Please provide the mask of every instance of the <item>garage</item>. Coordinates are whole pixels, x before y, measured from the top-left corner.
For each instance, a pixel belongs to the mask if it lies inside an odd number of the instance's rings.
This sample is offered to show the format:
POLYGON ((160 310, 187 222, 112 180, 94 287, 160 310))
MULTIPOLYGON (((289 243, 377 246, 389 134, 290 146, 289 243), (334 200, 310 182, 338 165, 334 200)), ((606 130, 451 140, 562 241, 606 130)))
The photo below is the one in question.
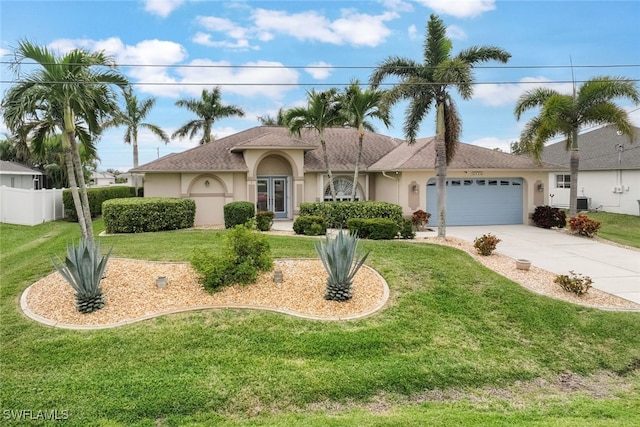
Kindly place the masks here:
MULTIPOLYGON (((523 224, 523 178, 447 178, 446 185, 447 191, 446 196, 447 226, 521 224, 523 224)), ((427 183, 427 212, 432 214, 428 224, 438 226, 437 209, 437 195, 436 178, 430 178, 427 183)))

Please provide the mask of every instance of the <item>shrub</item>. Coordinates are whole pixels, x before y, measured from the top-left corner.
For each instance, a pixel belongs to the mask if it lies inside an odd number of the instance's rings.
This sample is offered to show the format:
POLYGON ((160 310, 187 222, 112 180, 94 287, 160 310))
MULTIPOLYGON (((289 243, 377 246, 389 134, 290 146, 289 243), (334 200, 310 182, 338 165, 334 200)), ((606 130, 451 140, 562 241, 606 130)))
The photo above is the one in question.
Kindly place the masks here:
POLYGON ((377 240, 388 240, 393 239, 398 235, 399 227, 397 223, 392 220, 385 218, 352 218, 347 221, 347 225, 350 232, 362 238, 377 240))
POLYGON ((271 270, 273 263, 273 259, 270 252, 270 248, 265 236, 255 232, 242 225, 238 225, 229 231, 225 238, 223 249, 217 255, 210 251, 198 252, 193 255, 191 264, 200 276, 200 280, 206 290, 212 292, 222 287, 236 283, 245 284, 253 283, 256 279, 258 272, 271 270))
POLYGON ((400 226, 402 219, 402 208, 398 205, 385 202, 366 201, 350 202, 330 202, 302 203, 300 206, 300 216, 307 215, 321 216, 325 218, 329 228, 334 228, 341 229, 347 227, 347 221, 352 218, 385 218, 390 219, 400 226))
MULTIPOLYGON (((88 199, 91 217, 94 218, 102 214, 102 206, 104 201, 119 198, 127 198, 131 196, 131 192, 130 187, 122 186, 112 186, 108 187, 103 187, 87 188, 87 197, 88 199)), ((75 207, 70 189, 65 189, 62 194, 63 203, 65 215, 68 221, 78 221, 75 207)))
POLYGON ((427 225, 429 221, 431 214, 422 210, 418 210, 412 213, 411 224, 418 230, 424 229, 427 225))
POLYGON ((224 205, 224 216, 225 228, 232 228, 238 225, 242 225, 246 223, 255 216, 255 208, 252 203, 244 201, 236 201, 224 205))
POLYGON ((76 309, 80 312, 85 314, 94 312, 104 307, 105 303, 104 296, 100 285, 111 251, 102 257, 99 243, 94 243, 87 240, 81 239, 77 246, 67 244, 67 255, 64 263, 52 260, 53 265, 60 274, 69 284, 76 291, 75 295, 76 309))
POLYGON ((572 292, 578 295, 582 295, 588 292, 593 282, 589 276, 584 276, 580 274, 576 274, 574 271, 570 271, 571 276, 565 275, 557 275, 553 282, 559 284, 561 288, 568 292, 572 292))
POLYGON ((497 245, 501 240, 496 237, 490 233, 488 233, 474 240, 474 246, 477 250, 480 255, 487 256, 491 255, 494 250, 496 249, 497 245))
POLYGON ((321 260, 328 275, 325 299, 337 301, 345 301, 352 298, 351 290, 353 278, 368 257, 369 252, 365 253, 357 250, 358 240, 357 236, 346 234, 341 229, 334 239, 326 238, 326 242, 318 241, 314 244, 317 253, 321 260))
POLYGON ((103 209, 104 222, 107 233, 126 233, 149 232, 180 229, 193 227, 194 223, 196 206, 194 200, 179 198, 128 198, 124 199, 114 199, 104 202, 103 209))
POLYGON ((327 226, 325 218, 320 216, 308 215, 302 215, 297 217, 293 225, 293 229, 296 234, 301 234, 305 235, 314 236, 326 234, 327 226))
POLYGON ((571 231, 587 237, 593 237, 599 230, 602 224, 598 221, 594 220, 583 214, 578 214, 574 217, 570 218, 569 223, 571 231))
POLYGON ((542 228, 549 229, 553 227, 562 228, 566 227, 566 217, 565 212, 557 208, 546 205, 536 207, 534 212, 532 216, 532 219, 535 225, 542 228))
POLYGON ((256 228, 261 231, 269 231, 273 225, 274 213, 271 211, 257 211, 255 217, 256 228))
POLYGON ((404 239, 411 239, 415 238, 416 234, 414 230, 413 224, 411 220, 407 219, 403 219, 402 224, 400 228, 400 236, 404 239))

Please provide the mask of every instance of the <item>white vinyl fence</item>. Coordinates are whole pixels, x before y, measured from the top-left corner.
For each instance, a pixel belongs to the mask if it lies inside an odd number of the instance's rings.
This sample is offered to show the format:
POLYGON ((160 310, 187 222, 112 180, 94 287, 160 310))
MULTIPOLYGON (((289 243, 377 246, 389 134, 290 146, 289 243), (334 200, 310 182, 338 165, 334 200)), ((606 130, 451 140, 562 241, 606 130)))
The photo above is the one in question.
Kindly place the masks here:
POLYGON ((4 186, 0 188, 0 222, 21 225, 36 225, 45 222, 64 218, 64 209, 62 199, 62 189, 45 189, 39 190, 11 188, 4 186))

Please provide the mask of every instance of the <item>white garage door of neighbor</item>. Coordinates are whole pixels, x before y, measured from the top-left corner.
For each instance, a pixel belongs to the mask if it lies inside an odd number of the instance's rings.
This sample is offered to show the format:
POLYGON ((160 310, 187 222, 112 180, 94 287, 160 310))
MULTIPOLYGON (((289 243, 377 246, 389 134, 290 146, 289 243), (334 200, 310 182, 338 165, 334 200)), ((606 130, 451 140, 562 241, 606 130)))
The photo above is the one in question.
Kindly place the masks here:
MULTIPOLYGON (((523 224, 523 178, 448 178, 446 182, 446 222, 448 226, 479 225, 523 224)), ((431 213, 429 225, 438 226, 437 203, 437 190, 435 178, 431 178, 427 183, 427 212, 431 213)))

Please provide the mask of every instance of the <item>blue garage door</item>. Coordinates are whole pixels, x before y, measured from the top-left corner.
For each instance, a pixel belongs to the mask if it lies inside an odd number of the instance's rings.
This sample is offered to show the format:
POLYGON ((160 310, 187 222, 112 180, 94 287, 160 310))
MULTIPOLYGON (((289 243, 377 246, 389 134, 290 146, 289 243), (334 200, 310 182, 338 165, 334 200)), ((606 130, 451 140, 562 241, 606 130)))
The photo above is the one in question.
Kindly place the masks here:
MULTIPOLYGON (((455 226, 474 225, 523 224, 523 180, 519 178, 484 178, 480 179, 448 178, 446 194, 447 225, 455 226)), ((432 214, 428 224, 438 226, 437 209, 437 192, 436 181, 433 177, 427 183, 427 212, 432 214)))

